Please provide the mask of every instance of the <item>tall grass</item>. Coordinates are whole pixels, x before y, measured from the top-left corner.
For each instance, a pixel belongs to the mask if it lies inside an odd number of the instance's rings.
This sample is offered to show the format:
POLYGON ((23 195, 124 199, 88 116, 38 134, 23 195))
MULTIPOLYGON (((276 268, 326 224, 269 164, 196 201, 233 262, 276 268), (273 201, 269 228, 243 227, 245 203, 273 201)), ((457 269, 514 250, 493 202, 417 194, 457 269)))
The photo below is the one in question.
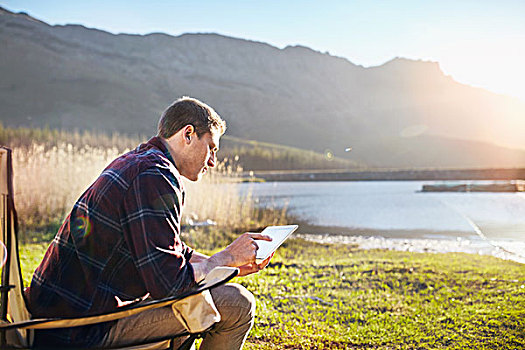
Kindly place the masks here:
MULTIPOLYGON (((62 221, 71 209, 76 200, 110 162, 123 152, 116 147, 75 146, 70 143, 60 143, 54 146, 38 143, 13 148, 15 201, 19 216, 20 228, 22 239, 26 241, 45 240, 53 236, 62 221)), ((219 164, 214 171, 206 175, 203 180, 197 183, 185 181, 186 199, 182 222, 187 224, 209 220, 220 226, 225 226, 233 230, 254 228, 269 224, 278 224, 285 221, 285 210, 267 210, 259 209, 250 194, 241 195, 238 188, 239 184, 235 179, 242 170, 235 162, 226 161, 219 164)))
POLYGON ((20 229, 23 237, 27 238, 30 231, 39 231, 55 230, 72 207, 75 201, 87 187, 91 184, 106 165, 120 153, 116 148, 98 148, 89 146, 77 147, 70 144, 61 143, 56 146, 47 147, 43 144, 33 144, 28 146, 13 148, 13 156, 15 203, 19 217, 20 229))
MULTIPOLYGON (((365 166, 357 162, 303 149, 251 140, 245 140, 227 135, 221 137, 221 151, 218 156, 220 160, 227 164, 241 164, 245 170, 288 170, 311 169, 361 169, 365 166), (237 161, 233 162, 236 157, 237 161)), ((111 134, 93 131, 69 131, 46 128, 27 128, 21 127, 15 128, 3 127, 0 121, 0 144, 7 145, 12 148, 21 147, 31 147, 33 143, 44 145, 46 148, 57 147, 64 143, 79 147, 86 145, 97 148, 115 148, 121 151, 134 147, 139 143, 147 140, 148 136, 140 135, 128 135, 115 132, 111 134)))
POLYGON ((97 148, 115 148, 121 151, 135 147, 139 143, 147 140, 147 136, 134 135, 126 135, 115 132, 108 134, 100 132, 90 131, 69 131, 46 128, 23 128, 25 127, 11 128, 5 127, 0 123, 0 144, 8 146, 12 148, 26 148, 31 147, 35 144, 42 145, 46 148, 58 147, 64 144, 70 144, 79 148, 86 145, 97 148))

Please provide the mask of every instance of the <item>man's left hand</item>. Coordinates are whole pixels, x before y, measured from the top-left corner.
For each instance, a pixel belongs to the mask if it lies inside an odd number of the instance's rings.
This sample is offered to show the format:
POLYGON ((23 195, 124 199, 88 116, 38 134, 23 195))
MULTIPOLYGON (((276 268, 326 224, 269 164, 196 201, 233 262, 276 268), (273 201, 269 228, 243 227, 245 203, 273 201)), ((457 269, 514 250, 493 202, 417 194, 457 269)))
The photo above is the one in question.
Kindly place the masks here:
POLYGON ((249 263, 245 265, 241 266, 238 267, 240 271, 238 275, 240 277, 249 275, 255 273, 256 273, 265 268, 269 263, 274 254, 273 252, 269 257, 258 264, 256 263, 249 263))

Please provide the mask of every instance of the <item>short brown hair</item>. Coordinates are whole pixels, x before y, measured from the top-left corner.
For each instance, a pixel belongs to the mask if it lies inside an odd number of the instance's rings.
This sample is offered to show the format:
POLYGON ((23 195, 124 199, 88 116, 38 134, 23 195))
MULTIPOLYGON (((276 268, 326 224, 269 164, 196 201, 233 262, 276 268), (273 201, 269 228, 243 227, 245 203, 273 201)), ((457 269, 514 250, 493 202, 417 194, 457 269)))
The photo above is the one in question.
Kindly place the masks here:
POLYGON ((209 132, 214 133, 219 132, 221 136, 226 130, 225 121, 208 105, 194 98, 186 97, 179 98, 163 112, 158 124, 158 136, 165 138, 169 138, 187 125, 192 124, 199 138, 204 134, 209 132))

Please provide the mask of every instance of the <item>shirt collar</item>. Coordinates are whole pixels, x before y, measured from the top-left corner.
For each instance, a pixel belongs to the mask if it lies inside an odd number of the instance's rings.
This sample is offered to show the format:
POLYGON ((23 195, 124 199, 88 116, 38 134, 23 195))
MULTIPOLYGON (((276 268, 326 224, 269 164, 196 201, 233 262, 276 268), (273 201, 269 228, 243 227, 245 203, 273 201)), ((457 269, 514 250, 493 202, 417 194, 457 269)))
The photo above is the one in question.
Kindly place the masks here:
POLYGON ((160 137, 156 136, 155 136, 149 139, 147 143, 161 150, 163 153, 174 166, 176 166, 176 165, 167 147, 160 137))
POLYGON ((185 192, 182 180, 181 181, 181 176, 171 155, 166 145, 159 136, 155 136, 151 138, 150 138, 146 144, 154 147, 157 148, 163 152, 163 153, 167 158, 173 165, 176 170, 175 174, 178 181, 178 184, 182 194, 182 205, 184 204, 185 196, 185 192))

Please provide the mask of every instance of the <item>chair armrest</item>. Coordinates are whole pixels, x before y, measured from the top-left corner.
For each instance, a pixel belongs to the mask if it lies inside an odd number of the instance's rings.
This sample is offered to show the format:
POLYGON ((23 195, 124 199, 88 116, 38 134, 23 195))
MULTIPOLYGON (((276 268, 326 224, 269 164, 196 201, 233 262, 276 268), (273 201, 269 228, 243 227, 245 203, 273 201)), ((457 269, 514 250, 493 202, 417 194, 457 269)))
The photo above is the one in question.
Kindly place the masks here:
POLYGON ((13 323, 4 323, 0 324, 0 329, 47 329, 76 327, 117 320, 140 313, 144 311, 158 308, 170 305, 182 299, 209 289, 211 289, 226 283, 233 278, 239 273, 239 269, 228 267, 216 267, 199 283, 189 290, 178 295, 157 300, 147 301, 138 305, 124 307, 108 313, 90 315, 82 317, 48 318, 41 318, 13 323))

